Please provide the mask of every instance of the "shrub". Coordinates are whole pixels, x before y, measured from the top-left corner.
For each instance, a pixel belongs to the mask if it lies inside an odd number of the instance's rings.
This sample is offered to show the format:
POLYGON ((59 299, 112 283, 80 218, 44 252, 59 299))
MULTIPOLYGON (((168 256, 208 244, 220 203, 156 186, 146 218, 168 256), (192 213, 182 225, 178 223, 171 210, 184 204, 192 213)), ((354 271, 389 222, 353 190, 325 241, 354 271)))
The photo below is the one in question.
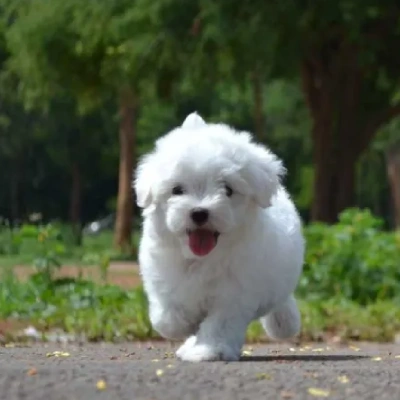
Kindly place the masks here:
POLYGON ((334 297, 342 297, 356 302, 363 305, 380 300, 392 299, 400 300, 400 232, 387 232, 382 230, 383 222, 375 217, 367 210, 348 209, 341 214, 338 223, 330 226, 320 223, 311 224, 304 229, 307 242, 307 250, 304 270, 298 290, 301 297, 311 300, 316 299, 328 299, 334 297))

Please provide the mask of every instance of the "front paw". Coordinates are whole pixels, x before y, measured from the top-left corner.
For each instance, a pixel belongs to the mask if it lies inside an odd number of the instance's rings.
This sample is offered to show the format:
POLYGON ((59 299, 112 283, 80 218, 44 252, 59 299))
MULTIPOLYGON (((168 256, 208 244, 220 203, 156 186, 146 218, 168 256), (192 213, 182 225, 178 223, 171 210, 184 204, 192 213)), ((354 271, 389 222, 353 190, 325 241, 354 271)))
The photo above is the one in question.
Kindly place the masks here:
POLYGON ((176 356, 181 359, 183 359, 186 352, 190 350, 196 343, 197 339, 195 335, 191 336, 180 346, 176 352, 176 356))
MULTIPOLYGON (((177 351, 177 355, 181 360, 186 361, 192 362, 211 361, 238 361, 240 357, 240 353, 228 346, 224 345, 218 346, 206 344, 196 344, 190 343, 190 347, 186 341, 182 347, 177 351)), ((195 336, 193 340, 196 340, 195 336)))

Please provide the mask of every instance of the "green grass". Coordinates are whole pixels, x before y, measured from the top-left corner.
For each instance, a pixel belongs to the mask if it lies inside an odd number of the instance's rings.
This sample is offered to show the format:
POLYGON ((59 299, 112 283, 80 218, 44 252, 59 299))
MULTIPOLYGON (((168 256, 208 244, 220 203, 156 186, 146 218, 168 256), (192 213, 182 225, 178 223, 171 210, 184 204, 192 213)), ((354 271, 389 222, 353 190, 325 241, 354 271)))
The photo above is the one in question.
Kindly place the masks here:
MULTIPOLYGON (((86 265, 96 263, 99 255, 106 255, 110 261, 135 261, 135 255, 129 254, 125 254, 113 249, 113 231, 104 231, 97 235, 83 237, 82 246, 77 246, 73 244, 73 240, 69 236, 66 227, 62 240, 63 249, 57 256, 58 260, 63 264, 86 265)), ((0 230, 0 268, 7 268, 15 266, 22 266, 31 265, 40 251, 37 237, 25 237, 21 240, 18 238, 14 239, 17 243, 13 246, 11 243, 10 234, 4 230, 0 230), (8 244, 2 246, 6 250, 2 252, 1 242, 8 244)), ((132 238, 133 248, 136 250, 139 242, 139 232, 135 232, 132 238)))
MULTIPOLYGON (((83 335, 89 340, 112 340, 127 339, 132 340, 157 338, 157 334, 152 330, 148 319, 147 300, 142 288, 127 290, 112 285, 98 284, 80 279, 54 279, 54 273, 61 264, 96 265, 105 277, 111 260, 132 259, 132 255, 121 254, 112 249, 112 232, 104 232, 96 236, 85 237, 81 247, 74 246, 67 227, 51 225, 47 226, 26 226, 10 234, 9 230, 0 228, 0 265, 3 275, 0 284, 0 319, 9 319, 31 323, 43 331, 58 327, 68 333, 83 335), (13 274, 12 266, 24 265, 34 265, 38 273, 24 282, 18 281, 13 274)), ((391 341, 400 330, 400 232, 386 232, 380 229, 380 221, 375 219, 368 211, 348 210, 342 214, 338 224, 331 226, 316 224, 306 227, 307 251, 304 269, 297 292, 302 315, 302 329, 301 338, 305 340, 319 340, 327 335, 337 335, 345 339, 381 341, 391 341)), ((266 338, 260 324, 256 322, 250 325, 246 336, 249 342, 260 341, 266 338)), ((133 240, 137 247, 139 235, 137 231, 133 240)))
POLYGON ((10 270, 3 274, 0 286, 0 318, 20 321, 33 324, 40 330, 45 331, 55 328, 59 328, 66 332, 84 336, 89 340, 95 341, 99 340, 134 339, 152 338, 153 334, 147 315, 147 300, 142 288, 137 288, 133 290, 125 290, 113 285, 102 285, 80 279, 65 278, 61 279, 48 279, 47 275, 40 273, 33 276, 26 282, 21 282, 16 279, 10 270))
MULTIPOLYGON (((16 320, 32 324, 43 332, 56 328, 61 329, 67 333, 85 337, 91 341, 137 340, 159 338, 156 332, 152 330, 148 317, 147 299, 141 287, 129 291, 113 285, 100 285, 89 281, 69 279, 49 280, 45 275, 39 274, 22 283, 15 279, 11 272, 6 272, 0 284, 0 318, 16 320)), ((310 302, 300 300, 303 326, 301 336, 305 340, 320 340, 327 334, 353 340, 392 341, 396 333, 400 331, 400 308, 392 301, 380 301, 362 308, 356 303, 337 298, 328 301, 310 302)), ((259 323, 255 322, 250 325, 247 334, 247 342, 259 342, 267 339, 259 323)))

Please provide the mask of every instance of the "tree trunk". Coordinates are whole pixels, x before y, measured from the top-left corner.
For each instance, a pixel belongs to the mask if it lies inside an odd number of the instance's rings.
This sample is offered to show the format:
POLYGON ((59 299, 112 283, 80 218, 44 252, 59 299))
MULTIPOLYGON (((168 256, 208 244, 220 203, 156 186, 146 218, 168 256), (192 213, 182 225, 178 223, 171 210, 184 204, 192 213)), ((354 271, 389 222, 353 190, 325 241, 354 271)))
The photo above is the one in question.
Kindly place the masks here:
POLYGON ((13 225, 18 219, 19 217, 19 177, 15 172, 12 176, 10 184, 10 205, 11 219, 13 225))
POLYGON ((327 137, 327 132, 320 124, 314 123, 314 149, 314 153, 313 157, 314 161, 314 173, 313 198, 311 212, 311 219, 315 221, 321 221, 330 223, 335 221, 336 217, 334 202, 334 196, 331 194, 335 192, 335 181, 334 160, 330 157, 331 151, 331 143, 327 137))
POLYGON ((120 250, 128 252, 132 251, 131 244, 131 238, 133 211, 133 199, 132 186, 133 168, 135 148, 135 133, 136 105, 134 95, 132 89, 125 87, 120 91, 119 106, 120 116, 119 139, 120 152, 119 165, 119 180, 115 227, 114 238, 114 246, 120 250))
POLYGON ((313 121, 313 152, 315 173, 311 219, 330 223, 336 221, 339 213, 345 209, 354 205, 356 167, 360 156, 370 143, 379 129, 386 123, 396 116, 400 115, 400 104, 392 106, 388 103, 383 103, 380 109, 364 99, 374 98, 377 93, 367 80, 368 71, 363 64, 359 62, 357 46, 339 34, 336 39, 332 38, 330 46, 310 49, 309 53, 305 55, 302 64, 302 82, 303 90, 313 121))
POLYGON ((22 168, 20 159, 17 155, 14 165, 12 167, 11 179, 10 184, 10 214, 12 224, 16 223, 20 217, 20 187, 22 175, 22 168))
MULTIPOLYGON (((344 210, 355 205, 356 171, 359 155, 357 153, 343 149, 342 153, 338 159, 338 166, 336 176, 336 185, 337 189, 335 199, 335 213, 337 215, 344 210)), ((350 148, 351 144, 348 145, 350 148)))
POLYGON ((400 228, 400 142, 396 145, 391 147, 387 152, 387 171, 392 195, 393 207, 394 219, 396 228, 400 228))
POLYGON ((265 135, 265 122, 263 112, 263 82, 262 77, 257 68, 253 71, 251 82, 252 86, 254 106, 254 119, 255 133, 257 138, 261 143, 264 139, 265 135))
POLYGON ((304 63, 302 70, 302 80, 303 88, 313 121, 313 155, 315 172, 311 216, 311 220, 329 223, 335 223, 339 213, 354 204, 356 164, 360 153, 356 139, 359 135, 357 121, 359 103, 358 96, 353 93, 359 91, 359 82, 356 75, 349 75, 354 79, 349 82, 342 80, 340 65, 324 64, 322 60, 314 59, 304 63))
MULTIPOLYGON (((337 153, 325 153, 322 146, 315 149, 314 164, 315 168, 314 189, 314 194, 312 208, 312 220, 330 223, 336 222, 340 212, 350 207, 354 206, 355 180, 357 156, 351 154, 346 157, 337 153)), ((323 140, 324 135, 321 134, 323 140)))
POLYGON ((80 246, 82 243, 81 211, 82 197, 82 179, 81 172, 79 164, 74 160, 71 166, 71 182, 70 205, 70 209, 69 214, 75 242, 76 245, 80 246))

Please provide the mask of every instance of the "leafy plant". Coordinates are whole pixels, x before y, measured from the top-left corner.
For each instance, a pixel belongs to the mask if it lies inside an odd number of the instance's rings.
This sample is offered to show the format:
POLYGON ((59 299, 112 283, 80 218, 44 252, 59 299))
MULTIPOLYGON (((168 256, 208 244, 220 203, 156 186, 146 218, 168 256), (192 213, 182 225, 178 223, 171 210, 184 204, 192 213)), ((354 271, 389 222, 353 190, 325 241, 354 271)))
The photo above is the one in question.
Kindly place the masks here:
POLYGON ((0 285, 0 317, 28 321, 35 324, 39 329, 45 331, 50 328, 59 328, 66 332, 94 341, 101 340, 115 340, 119 338, 132 339, 150 338, 154 335, 148 318, 146 297, 142 288, 126 290, 114 285, 101 285, 81 279, 65 278, 54 279, 49 282, 47 274, 43 271, 31 277, 25 282, 20 282, 10 273, 4 275, 0 285))
MULTIPOLYGON (((148 302, 142 286, 127 290, 109 283, 109 265, 115 255, 111 249, 112 235, 90 237, 80 250, 75 253, 68 247, 63 228, 55 224, 42 225, 24 225, 11 233, 20 241, 19 245, 22 250, 27 249, 36 269, 36 274, 21 282, 10 270, 3 269, 3 275, 0 281, 0 318, 14 319, 31 323, 43 331, 59 328, 66 332, 92 341, 125 339, 132 340, 158 338, 157 333, 153 331, 148 316, 148 302), (72 254, 83 270, 89 264, 98 266, 101 278, 101 284, 83 279, 81 275, 76 278, 57 277, 56 273, 67 257, 72 254)), ((320 339, 326 335, 339 335, 345 338, 365 340, 392 340, 400 328, 399 298, 400 288, 400 233, 383 231, 383 222, 366 210, 349 209, 342 213, 339 222, 333 225, 311 224, 304 229, 307 240, 306 262, 297 292, 302 316, 302 339, 320 339)), ((265 340, 266 336, 259 322, 253 322, 249 328, 246 336, 249 341, 265 340)))
POLYGON ((36 248, 36 253, 33 262, 33 264, 39 273, 49 281, 51 281, 55 273, 61 266, 61 257, 67 252, 59 230, 54 226, 50 224, 42 226, 28 224, 22 226, 20 230, 20 234, 23 239, 27 239, 36 238, 38 245, 36 248))
POLYGON ((307 248, 306 261, 299 288, 299 294, 306 299, 327 299, 338 296, 356 302, 361 305, 389 299, 399 300, 400 288, 400 232, 386 232, 382 230, 383 221, 373 216, 369 210, 350 209, 343 212, 338 223, 334 225, 328 225, 319 223, 311 224, 304 229, 307 240, 307 248))

